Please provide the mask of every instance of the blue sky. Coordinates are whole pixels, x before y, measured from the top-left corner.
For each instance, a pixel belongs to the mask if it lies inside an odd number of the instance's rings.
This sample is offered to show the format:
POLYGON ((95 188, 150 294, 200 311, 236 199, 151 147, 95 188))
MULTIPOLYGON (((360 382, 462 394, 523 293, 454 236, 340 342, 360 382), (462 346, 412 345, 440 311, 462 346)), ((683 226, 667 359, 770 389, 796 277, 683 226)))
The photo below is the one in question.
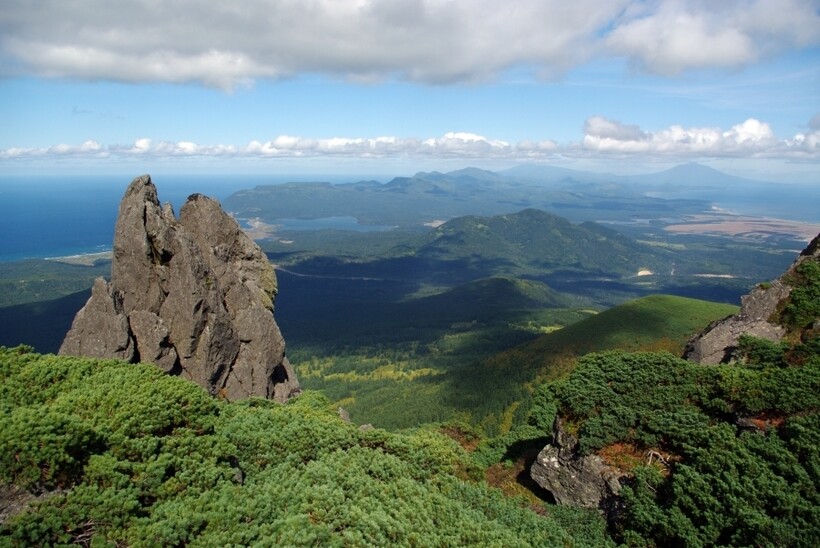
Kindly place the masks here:
POLYGON ((471 165, 493 169, 527 162, 623 173, 654 171, 695 160, 728 172, 768 180, 820 182, 820 3, 816 0, 576 0, 513 0, 506 2, 475 0, 331 0, 222 2, 190 0, 112 2, 108 1, 6 0, 0 10, 0 174, 189 172, 406 174, 421 170, 448 170, 471 165))

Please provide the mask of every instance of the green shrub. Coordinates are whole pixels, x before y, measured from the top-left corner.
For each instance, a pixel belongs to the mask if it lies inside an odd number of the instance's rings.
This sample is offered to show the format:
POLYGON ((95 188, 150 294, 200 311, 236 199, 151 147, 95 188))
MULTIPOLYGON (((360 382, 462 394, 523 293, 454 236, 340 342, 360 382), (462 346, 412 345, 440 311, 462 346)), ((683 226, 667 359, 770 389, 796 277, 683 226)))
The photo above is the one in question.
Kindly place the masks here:
POLYGON ((740 336, 737 348, 734 353, 735 357, 741 360, 748 366, 755 366, 759 367, 768 366, 783 367, 787 365, 784 355, 784 344, 754 337, 745 334, 740 336))
POLYGON ((536 389, 531 422, 545 428, 555 404, 566 422, 576 427, 582 452, 590 453, 617 442, 662 452, 667 458, 662 466, 639 466, 621 493, 626 507, 611 532, 626 544, 655 546, 760 545, 812 546, 820 534, 820 412, 820 354, 815 340, 790 346, 744 336, 738 349, 745 360, 737 365, 703 366, 681 360, 668 354, 611 352, 587 355, 565 381, 536 389), (739 417, 747 421, 741 430, 739 417))
POLYGON ((795 277, 788 282, 794 286, 790 293, 787 306, 785 307, 783 316, 786 324, 799 329, 808 327, 820 318, 820 260, 814 259, 808 259, 800 263, 795 269, 795 277))
POLYGON ((432 427, 396 435, 379 429, 363 430, 341 420, 322 395, 308 392, 286 405, 256 399, 234 404, 216 401, 190 382, 163 375, 157 368, 106 361, 38 356, 27 351, 0 349, 0 405, 9 411, 0 418, 0 479, 34 490, 72 487, 49 495, 0 526, 0 544, 25 545, 253 545, 385 545, 410 546, 481 545, 509 546, 601 544, 606 541, 602 519, 581 511, 577 542, 557 520, 539 515, 496 491, 466 479, 480 475, 462 447, 432 427))
POLYGON ((0 478, 23 487, 37 489, 69 486, 82 470, 90 455, 101 448, 103 442, 93 429, 75 417, 41 407, 18 407, 9 414, 0 417, 0 478))

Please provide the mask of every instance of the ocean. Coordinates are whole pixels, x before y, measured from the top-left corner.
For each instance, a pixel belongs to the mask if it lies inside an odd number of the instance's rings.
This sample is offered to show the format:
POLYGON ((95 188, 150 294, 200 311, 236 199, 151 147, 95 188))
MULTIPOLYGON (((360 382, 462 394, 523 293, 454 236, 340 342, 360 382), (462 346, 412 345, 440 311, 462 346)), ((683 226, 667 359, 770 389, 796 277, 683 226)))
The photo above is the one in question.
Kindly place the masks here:
POLYGON ((820 224, 820 184, 799 184, 753 183, 742 187, 686 188, 681 185, 674 191, 654 191, 647 194, 655 197, 671 199, 679 198, 707 200, 720 209, 733 214, 772 218, 820 224))
MULTIPOLYGON (((93 175, 86 176, 0 176, 0 262, 18 261, 23 259, 57 257, 110 251, 119 202, 132 178, 93 175)), ((253 175, 228 176, 211 175, 169 175, 153 177, 161 203, 171 202, 176 213, 191 193, 201 193, 221 201, 237 190, 251 188, 261 184, 283 182, 288 178, 253 175)))

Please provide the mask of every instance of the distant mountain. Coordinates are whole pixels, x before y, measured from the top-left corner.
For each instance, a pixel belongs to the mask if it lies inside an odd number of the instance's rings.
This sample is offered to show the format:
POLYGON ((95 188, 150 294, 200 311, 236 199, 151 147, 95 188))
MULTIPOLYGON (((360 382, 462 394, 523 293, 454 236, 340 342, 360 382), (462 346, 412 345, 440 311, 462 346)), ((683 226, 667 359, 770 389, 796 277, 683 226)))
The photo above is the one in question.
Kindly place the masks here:
POLYGON ((635 214, 664 216, 699 213, 709 208, 708 202, 669 200, 648 196, 635 184, 616 177, 560 168, 523 166, 499 173, 473 168, 467 168, 448 173, 420 172, 410 177, 397 177, 383 184, 370 181, 344 184, 316 183, 290 183, 262 186, 237 192, 224 200, 224 207, 240 219, 260 219, 273 224, 282 219, 318 219, 332 217, 353 217, 363 224, 389 226, 419 227, 433 221, 444 221, 464 215, 493 215, 516 212, 524 208, 538 208, 558 213, 575 221, 598 220, 630 220, 635 214))
POLYGON ((418 256, 430 259, 458 261, 466 263, 495 265, 500 271, 542 273, 569 270, 582 272, 588 275, 634 275, 642 268, 653 268, 668 251, 649 248, 622 234, 593 223, 574 224, 559 216, 537 209, 527 209, 517 213, 490 217, 467 216, 454 219, 425 235, 417 252, 418 256))
POLYGON ((636 183, 643 185, 685 185, 690 187, 707 186, 776 184, 730 175, 708 166, 694 162, 689 162, 658 172, 634 175, 619 175, 549 166, 526 164, 499 171, 499 174, 519 180, 539 181, 545 183, 554 183, 569 179, 582 183, 602 183, 606 182, 622 185, 630 185, 636 183))
POLYGON ((765 182, 729 175, 713 168, 693 162, 676 166, 660 172, 642 175, 628 176, 627 180, 644 184, 663 185, 685 185, 689 187, 708 186, 750 185, 770 184, 765 182))
POLYGON ((618 181, 620 177, 612 174, 573 169, 547 165, 522 164, 514 167, 498 171, 498 174, 520 180, 538 181, 544 183, 553 183, 569 179, 587 182, 595 182, 618 181))
POLYGON ((415 179, 435 181, 448 180, 455 180, 463 182, 486 183, 492 183, 497 184, 499 183, 508 184, 509 181, 505 174, 472 167, 465 168, 445 173, 435 172, 419 172, 412 177, 415 179))
POLYGON ((696 163, 687 163, 657 173, 627 177, 623 179, 629 185, 647 195, 670 199, 691 199, 707 201, 712 206, 741 215, 783 219, 806 222, 814 224, 820 223, 820 214, 815 204, 820 203, 820 189, 819 185, 778 183, 729 175, 713 168, 696 163))

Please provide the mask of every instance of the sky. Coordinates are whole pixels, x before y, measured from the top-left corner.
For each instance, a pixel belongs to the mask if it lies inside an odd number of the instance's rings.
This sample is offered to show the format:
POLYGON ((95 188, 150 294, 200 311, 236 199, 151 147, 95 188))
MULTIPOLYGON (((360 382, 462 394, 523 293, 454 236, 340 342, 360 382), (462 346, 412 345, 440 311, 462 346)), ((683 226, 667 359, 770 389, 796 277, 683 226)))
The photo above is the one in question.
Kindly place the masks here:
POLYGON ((334 173, 399 175, 472 166, 497 169, 525 163, 553 165, 623 174, 658 171, 680 163, 700 162, 733 174, 765 180, 820 183, 820 0, 399 0, 128 0, 3 0, 0 11, 0 174, 107 173, 334 173))

